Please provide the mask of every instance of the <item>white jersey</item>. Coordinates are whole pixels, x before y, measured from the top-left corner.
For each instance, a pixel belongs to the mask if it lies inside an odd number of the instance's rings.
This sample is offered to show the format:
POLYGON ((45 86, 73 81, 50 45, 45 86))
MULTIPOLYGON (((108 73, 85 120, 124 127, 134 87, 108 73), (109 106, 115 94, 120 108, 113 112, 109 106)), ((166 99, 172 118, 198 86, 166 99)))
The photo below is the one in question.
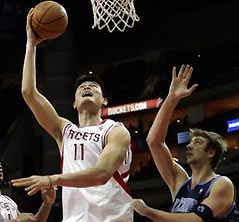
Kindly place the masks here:
MULTIPOLYGON (((133 205, 131 196, 128 193, 127 182, 129 175, 129 169, 132 155, 129 147, 129 149, 124 162, 118 170, 106 184, 92 187, 83 188, 63 187, 62 191, 63 211, 63 221, 66 222, 133 222, 133 205)), ((63 131, 62 150, 61 156, 62 158, 62 173, 71 173, 87 169, 95 165, 104 148, 107 134, 116 126, 124 124, 107 119, 103 121, 100 125, 81 128, 72 123, 67 123, 64 127, 63 131)))
POLYGON ((6 222, 11 220, 15 220, 17 218, 18 214, 18 208, 16 204, 12 199, 7 196, 3 195, 2 196, 0 192, 0 222, 6 222))

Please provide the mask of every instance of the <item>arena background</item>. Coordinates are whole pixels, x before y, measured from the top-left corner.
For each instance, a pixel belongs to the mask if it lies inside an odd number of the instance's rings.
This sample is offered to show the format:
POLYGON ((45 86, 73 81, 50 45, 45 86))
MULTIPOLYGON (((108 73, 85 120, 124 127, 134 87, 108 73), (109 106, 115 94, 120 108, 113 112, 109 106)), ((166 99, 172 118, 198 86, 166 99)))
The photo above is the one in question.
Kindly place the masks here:
MULTIPOLYGON (((189 127, 197 127, 218 132, 222 135, 230 146, 216 172, 229 176, 239 193, 239 142, 238 121, 234 125, 235 131, 228 132, 228 121, 239 118, 239 2, 235 0, 183 0, 179 1, 143 0, 135 0, 135 7, 140 19, 132 29, 127 29, 122 33, 118 31, 110 33, 105 29, 100 30, 90 28, 93 24, 93 17, 90 1, 64 0, 59 2, 66 8, 69 18, 69 25, 64 35, 57 39, 44 42, 37 49, 37 79, 39 89, 52 103, 60 115, 75 121, 76 117, 72 108, 73 96, 72 86, 75 78, 79 75, 89 73, 100 76, 105 84, 107 90, 110 107, 118 106, 118 113, 108 117, 124 122, 130 131, 132 138, 132 149, 134 154, 129 185, 133 196, 144 199, 150 206, 165 210, 169 208, 171 202, 169 190, 161 178, 156 169, 148 149, 145 139, 150 126, 158 109, 155 106, 141 110, 137 104, 141 101, 164 99, 167 94, 173 65, 178 67, 182 64, 191 64, 194 68, 191 84, 198 82, 199 86, 192 96, 183 100, 176 109, 170 125, 167 141, 175 158, 188 170, 184 151, 187 140, 187 132, 189 127)), ((59 172, 59 154, 55 143, 36 122, 28 107, 23 102, 20 89, 21 75, 26 44, 25 25, 26 15, 30 8, 40 1, 22 0, 0 0, 0 47, 1 51, 0 68, 0 111, 1 115, 0 142, 1 159, 4 167, 6 181, 15 178, 29 176, 33 174, 49 174, 59 172)), ((28 197, 22 189, 3 188, 2 191, 12 197, 18 204, 20 211, 28 212, 35 212, 40 204, 40 196, 28 197)), ((61 194, 59 190, 57 200, 48 221, 61 221, 61 194)), ((147 220, 135 214, 135 221, 142 222, 147 220)), ((239 208, 237 208, 235 222, 239 220, 239 208)))

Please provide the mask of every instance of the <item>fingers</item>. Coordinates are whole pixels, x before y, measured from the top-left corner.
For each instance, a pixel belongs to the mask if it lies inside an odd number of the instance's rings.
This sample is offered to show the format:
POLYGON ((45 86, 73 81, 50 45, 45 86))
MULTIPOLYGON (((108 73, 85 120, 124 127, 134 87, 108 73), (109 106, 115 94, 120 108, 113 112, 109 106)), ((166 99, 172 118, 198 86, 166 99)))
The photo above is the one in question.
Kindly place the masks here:
POLYGON ((194 68, 189 66, 187 72, 185 72, 185 76, 184 76, 186 83, 187 85, 190 80, 192 75, 193 69, 194 68))
POLYGON ((189 95, 197 88, 198 84, 195 84, 189 88, 188 91, 188 95, 189 95))
MULTIPOLYGON (((178 78, 179 78, 183 79, 188 78, 189 74, 190 76, 189 80, 191 77, 191 76, 193 69, 193 68, 189 66, 191 65, 182 65, 178 74, 178 78)), ((174 74, 173 72, 173 76, 174 78, 174 74)), ((176 67, 175 70, 176 72, 176 67)))
POLYGON ((188 74, 190 71, 192 67, 189 66, 191 65, 187 65, 184 70, 182 77, 185 78, 187 78, 188 74))
POLYGON ((27 19, 27 23, 26 21, 28 27, 29 25, 30 27, 30 22, 33 12, 33 8, 30 8, 32 9, 28 12, 27 19))
POLYGON ((32 181, 32 179, 30 178, 21 178, 19 179, 11 180, 12 185, 16 187, 23 187, 31 185, 32 181))
POLYGON ((176 67, 174 65, 172 72, 172 79, 175 79, 176 77, 176 67))
POLYGON ((33 184, 29 184, 25 189, 25 191, 30 191, 36 188, 37 186, 37 184, 35 183, 31 183, 33 184))
POLYGON ((34 187, 36 188, 31 189, 27 194, 30 196, 35 195, 39 190, 39 188, 38 188, 34 187))
POLYGON ((11 181, 13 186, 18 187, 26 187, 25 190, 26 191, 28 191, 28 195, 30 195, 30 196, 35 194, 41 189, 38 186, 37 181, 34 180, 34 178, 19 178, 21 179, 16 179, 11 181))
POLYGON ((185 65, 182 65, 179 72, 178 76, 179 78, 183 77, 184 72, 185 68, 185 65))

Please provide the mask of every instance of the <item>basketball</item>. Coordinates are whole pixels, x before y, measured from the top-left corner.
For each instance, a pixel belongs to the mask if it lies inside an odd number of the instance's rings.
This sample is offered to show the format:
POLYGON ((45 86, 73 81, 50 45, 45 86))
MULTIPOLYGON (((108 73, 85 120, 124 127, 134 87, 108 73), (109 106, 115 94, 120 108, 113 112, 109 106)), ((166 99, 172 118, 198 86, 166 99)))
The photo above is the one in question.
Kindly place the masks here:
POLYGON ((36 36, 40 38, 53 39, 58 37, 62 34, 63 34, 66 29, 68 22, 68 18, 67 13, 63 6, 56 2, 52 1, 43 1, 38 4, 34 7, 32 16, 31 21, 31 25, 32 29, 36 35, 36 36))

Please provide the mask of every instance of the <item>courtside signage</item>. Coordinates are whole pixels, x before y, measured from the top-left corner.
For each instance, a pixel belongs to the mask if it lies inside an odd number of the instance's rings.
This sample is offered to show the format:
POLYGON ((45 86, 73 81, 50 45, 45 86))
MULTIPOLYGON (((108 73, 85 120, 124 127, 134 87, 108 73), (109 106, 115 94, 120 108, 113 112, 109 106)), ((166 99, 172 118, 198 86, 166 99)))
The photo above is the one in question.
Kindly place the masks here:
POLYGON ((103 110, 102 116, 104 117, 114 115, 126 113, 138 111, 148 109, 156 108, 160 106, 163 100, 160 98, 156 99, 155 99, 143 101, 127 104, 125 104, 117 106, 105 108, 103 110))
POLYGON ((235 119, 227 121, 227 132, 238 131, 239 131, 239 119, 235 119))

